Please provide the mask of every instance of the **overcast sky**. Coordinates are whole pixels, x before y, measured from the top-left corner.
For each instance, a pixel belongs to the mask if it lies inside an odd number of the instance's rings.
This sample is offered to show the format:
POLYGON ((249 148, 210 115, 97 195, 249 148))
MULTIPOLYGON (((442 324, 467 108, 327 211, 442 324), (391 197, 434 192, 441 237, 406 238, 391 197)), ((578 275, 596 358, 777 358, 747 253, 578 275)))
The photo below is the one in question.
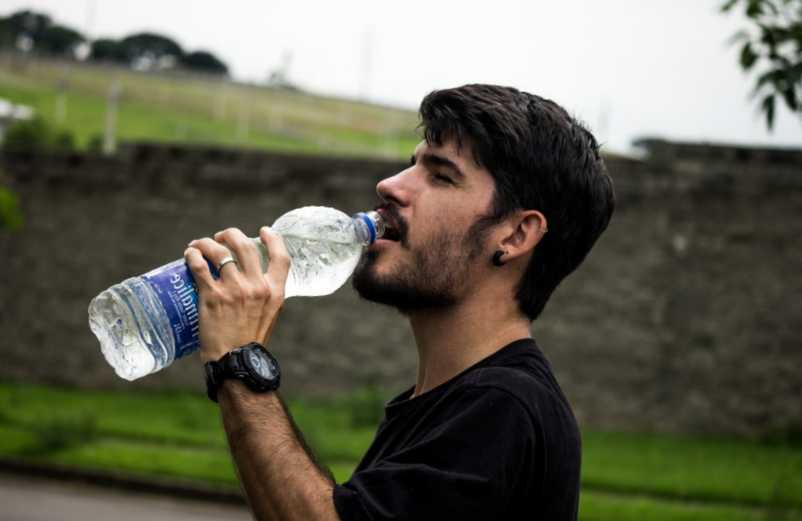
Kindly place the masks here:
POLYGON ((209 49, 229 64, 236 79, 261 82, 289 56, 289 79, 314 92, 369 99, 415 109, 422 96, 431 90, 473 82, 507 84, 556 100, 588 124, 610 151, 626 151, 634 138, 645 135, 676 139, 802 146, 802 119, 781 109, 773 133, 767 132, 749 96, 751 81, 737 66, 737 50, 726 41, 745 22, 740 14, 723 15, 718 12, 719 0, 515 0, 471 1, 407 0, 403 2, 343 0, 225 0, 0 0, 0 15, 25 7, 48 12, 54 19, 73 26, 94 37, 121 37, 136 31, 156 31, 176 39, 186 50, 209 49))

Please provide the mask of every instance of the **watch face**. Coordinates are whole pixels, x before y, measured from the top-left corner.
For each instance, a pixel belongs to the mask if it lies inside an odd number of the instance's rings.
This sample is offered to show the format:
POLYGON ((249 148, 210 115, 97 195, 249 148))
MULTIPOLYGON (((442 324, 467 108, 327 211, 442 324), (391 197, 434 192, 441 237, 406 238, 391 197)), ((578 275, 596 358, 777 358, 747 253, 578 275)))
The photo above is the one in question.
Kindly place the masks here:
POLYGON ((272 362, 264 352, 258 349, 251 349, 247 351, 246 357, 248 364, 252 370, 262 378, 266 380, 273 380, 276 376, 276 372, 272 362))

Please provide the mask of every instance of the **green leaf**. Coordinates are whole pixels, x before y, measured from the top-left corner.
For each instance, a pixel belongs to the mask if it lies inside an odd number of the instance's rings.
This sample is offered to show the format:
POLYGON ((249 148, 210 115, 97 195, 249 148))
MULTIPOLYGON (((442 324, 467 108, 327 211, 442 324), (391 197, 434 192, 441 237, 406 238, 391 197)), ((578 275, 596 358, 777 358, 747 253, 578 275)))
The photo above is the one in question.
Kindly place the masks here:
POLYGON ((773 52, 777 45, 776 33, 776 29, 775 27, 762 24, 758 24, 761 30, 761 34, 760 41, 766 44, 771 50, 773 52))
POLYGON ((799 101, 797 97, 795 85, 791 84, 785 89, 781 92, 784 100, 787 106, 790 110, 794 112, 800 109, 799 101))
POLYGON ((728 42, 729 44, 733 45, 739 42, 749 40, 749 33, 746 29, 741 29, 735 33, 731 36, 728 42))
POLYGON ((756 82, 755 87, 756 91, 770 83, 775 85, 783 80, 784 74, 781 69, 773 69, 759 76, 756 82))
POLYGON ((762 0, 761 2, 761 6, 763 7, 767 7, 771 12, 771 14, 775 15, 775 16, 779 14, 779 10, 778 6, 775 5, 774 0, 762 0))
POLYGON ((775 94, 768 94, 763 100, 761 104, 761 108, 765 114, 767 127, 771 131, 773 128, 775 113, 775 94))
POLYGON ((748 0, 746 9, 746 13, 747 17, 752 18, 756 18, 763 14, 762 6, 763 2, 760 0, 748 0))
POLYGON ((731 10, 740 0, 728 0, 720 8, 722 12, 727 12, 731 10))
POLYGON ((743 46, 741 51, 740 58, 740 64, 744 70, 749 70, 754 65, 757 60, 758 56, 752 48, 751 42, 746 42, 743 46))

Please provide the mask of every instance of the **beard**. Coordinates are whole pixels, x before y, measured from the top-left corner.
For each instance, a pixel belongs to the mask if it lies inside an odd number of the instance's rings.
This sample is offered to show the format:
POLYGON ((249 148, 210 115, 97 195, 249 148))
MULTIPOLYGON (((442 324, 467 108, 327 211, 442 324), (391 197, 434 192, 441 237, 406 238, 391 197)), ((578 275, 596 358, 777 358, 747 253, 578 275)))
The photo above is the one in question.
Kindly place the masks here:
POLYGON ((393 273, 380 276, 373 269, 379 254, 375 252, 367 252, 362 256, 352 278, 352 285, 361 298, 393 307, 406 314, 412 311, 448 307, 455 304, 463 293, 471 272, 471 266, 481 255, 486 234, 493 220, 482 216, 463 234, 446 232, 412 249, 403 236, 399 246, 413 252, 412 261, 399 266, 393 273))

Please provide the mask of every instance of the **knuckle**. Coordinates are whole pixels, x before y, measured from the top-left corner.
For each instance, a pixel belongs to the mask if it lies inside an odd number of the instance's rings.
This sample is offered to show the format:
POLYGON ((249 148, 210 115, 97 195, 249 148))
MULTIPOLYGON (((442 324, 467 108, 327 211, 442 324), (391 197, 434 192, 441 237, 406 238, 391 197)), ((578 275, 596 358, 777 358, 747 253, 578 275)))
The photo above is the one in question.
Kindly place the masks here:
POLYGON ((279 262, 283 264, 289 264, 291 261, 289 254, 285 248, 282 248, 275 251, 272 255, 271 260, 279 262))
POLYGON ((270 290, 266 283, 260 283, 251 289, 251 295, 254 300, 265 300, 271 297, 270 290))
POLYGON ((215 289, 211 289, 211 290, 202 295, 202 304, 207 308, 212 310, 216 310, 219 306, 220 302, 220 296, 219 291, 215 289))
POLYGON ((230 227, 220 232, 220 236, 227 241, 231 241, 236 242, 240 241, 243 235, 243 234, 239 229, 234 227, 230 227))
POLYGON ((280 307, 283 303, 285 299, 285 292, 283 287, 273 287, 267 286, 267 290, 269 294, 271 302, 276 304, 280 307))
POLYGON ((228 295, 231 302, 241 303, 246 302, 249 298, 248 289, 244 287, 238 280, 235 285, 233 285, 228 295))
POLYGON ((198 260, 196 255, 188 251, 184 256, 186 264, 192 271, 196 271, 198 267, 198 260))
POLYGON ((217 234, 216 235, 224 238, 228 238, 231 237, 235 229, 230 227, 223 230, 217 234))
POLYGON ((215 241, 208 237, 204 237, 197 240, 195 244, 195 248, 199 250, 202 255, 208 255, 211 250, 215 249, 216 243, 215 241))
POLYGON ((224 293, 220 293, 219 298, 219 304, 226 306, 231 306, 240 302, 239 292, 235 291, 229 291, 224 293))
POLYGON ((246 302, 250 302, 258 300, 258 294, 256 289, 251 287, 243 288, 241 295, 241 299, 246 302))

